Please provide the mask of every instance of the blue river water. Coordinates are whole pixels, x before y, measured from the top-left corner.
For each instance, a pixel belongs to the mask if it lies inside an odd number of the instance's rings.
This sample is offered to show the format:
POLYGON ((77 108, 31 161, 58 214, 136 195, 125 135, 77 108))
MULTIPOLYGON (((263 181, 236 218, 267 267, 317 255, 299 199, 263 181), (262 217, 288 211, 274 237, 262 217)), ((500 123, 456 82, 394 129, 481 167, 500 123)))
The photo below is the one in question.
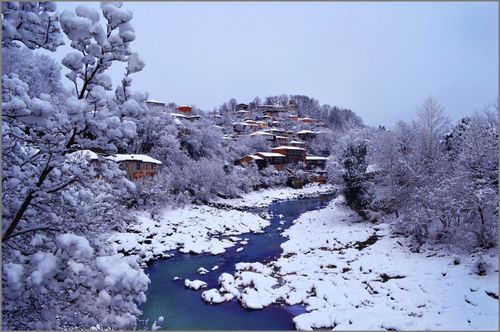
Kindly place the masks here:
POLYGON ((243 239, 248 239, 248 244, 242 246, 245 250, 236 252, 240 245, 229 248, 224 254, 218 255, 204 254, 200 255, 182 254, 178 253, 172 258, 155 261, 146 271, 151 281, 147 296, 147 302, 140 307, 143 313, 138 322, 138 329, 149 329, 156 318, 164 316, 164 321, 161 325, 161 329, 184 330, 294 330, 295 328, 292 320, 295 315, 305 312, 302 306, 272 305, 261 310, 251 310, 243 308, 236 300, 219 304, 206 304, 201 297, 202 290, 197 291, 186 289, 184 285, 184 279, 199 279, 208 283, 208 288, 218 288, 217 280, 221 273, 226 272, 233 274, 235 264, 241 262, 258 262, 265 263, 279 256, 281 252, 280 245, 287 239, 280 235, 286 229, 304 212, 319 209, 327 205, 334 195, 330 194, 312 198, 304 198, 273 203, 266 208, 271 216, 271 225, 264 229, 265 233, 259 234, 248 233, 237 236, 243 239), (203 267, 209 270, 216 265, 220 266, 218 270, 212 271, 205 275, 201 275, 197 273, 198 268, 203 267), (179 276, 181 280, 172 280, 179 276))

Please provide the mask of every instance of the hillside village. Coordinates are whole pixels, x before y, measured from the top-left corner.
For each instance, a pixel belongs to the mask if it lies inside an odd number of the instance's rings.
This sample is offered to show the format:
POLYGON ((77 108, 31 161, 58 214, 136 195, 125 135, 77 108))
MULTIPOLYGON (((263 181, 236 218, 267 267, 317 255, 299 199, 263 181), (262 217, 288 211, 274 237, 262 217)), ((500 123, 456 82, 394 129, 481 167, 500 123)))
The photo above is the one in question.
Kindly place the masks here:
MULTIPOLYGON (((180 128, 183 121, 193 122, 205 117, 209 119, 214 127, 221 131, 223 140, 229 145, 234 144, 239 139, 246 136, 252 138, 260 137, 266 142, 269 149, 265 151, 254 151, 254 153, 242 156, 234 161, 235 165, 247 167, 254 163, 261 170, 267 167, 272 167, 278 171, 289 173, 288 184, 293 187, 302 187, 306 182, 292 176, 292 170, 302 170, 308 173, 309 182, 327 183, 327 175, 325 169, 328 156, 313 155, 311 149, 311 142, 320 134, 328 131, 322 120, 305 116, 300 118, 295 100, 291 99, 287 105, 273 104, 265 104, 250 106, 244 103, 236 104, 230 114, 223 115, 219 112, 204 113, 188 105, 177 106, 150 99, 146 101, 148 108, 161 108, 170 114, 180 128), (224 126, 230 118, 230 126, 224 126)), ((189 135, 189 133, 181 130, 179 135, 189 135)))

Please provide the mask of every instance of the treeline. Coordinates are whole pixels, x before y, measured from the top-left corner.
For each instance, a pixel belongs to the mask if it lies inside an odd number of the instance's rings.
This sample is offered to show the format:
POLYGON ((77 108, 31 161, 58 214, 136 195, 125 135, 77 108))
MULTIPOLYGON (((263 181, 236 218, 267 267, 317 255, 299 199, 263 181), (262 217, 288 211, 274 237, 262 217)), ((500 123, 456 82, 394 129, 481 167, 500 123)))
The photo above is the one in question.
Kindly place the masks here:
POLYGON ((399 122, 390 130, 364 130, 344 136, 344 145, 335 159, 331 161, 330 168, 331 178, 342 180, 345 185, 345 193, 348 203, 364 217, 375 221, 386 215, 393 214, 396 218, 393 231, 412 237, 415 251, 424 243, 431 241, 446 243, 469 250, 476 247, 487 248, 496 246, 498 230, 498 103, 489 105, 482 110, 461 119, 452 125, 435 99, 429 97, 419 108, 415 119, 410 122, 399 122))

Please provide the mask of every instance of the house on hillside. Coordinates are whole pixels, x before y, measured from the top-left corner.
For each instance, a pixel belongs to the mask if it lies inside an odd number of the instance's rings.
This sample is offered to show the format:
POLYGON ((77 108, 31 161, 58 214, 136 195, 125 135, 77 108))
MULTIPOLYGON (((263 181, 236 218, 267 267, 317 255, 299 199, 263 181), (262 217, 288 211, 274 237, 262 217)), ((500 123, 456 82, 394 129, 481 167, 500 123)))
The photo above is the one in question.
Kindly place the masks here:
POLYGON ((260 127, 264 128, 268 127, 268 122, 264 121, 256 121, 256 125, 257 123, 260 127))
POLYGON ((129 179, 136 180, 156 175, 158 166, 162 164, 160 161, 146 155, 138 154, 118 154, 107 157, 111 160, 113 160, 119 164, 119 167, 125 171, 129 179))
POLYGON ((270 130, 270 131, 272 134, 284 136, 287 135, 287 131, 285 129, 281 128, 273 128, 271 129, 270 130))
POLYGON ((305 141, 310 141, 316 138, 317 134, 316 132, 309 130, 300 130, 302 131, 298 131, 297 134, 298 138, 305 141))
POLYGON ((166 105, 166 103, 160 101, 149 99, 145 101, 145 102, 148 107, 165 107, 166 105))
POLYGON ((234 111, 237 112, 243 110, 248 110, 248 104, 240 103, 236 105, 234 111))
POLYGON ((236 116, 239 118, 249 118, 251 116, 251 112, 247 110, 238 110, 240 111, 236 111, 236 116))
POLYGON ((241 122, 239 123, 233 123, 233 130, 237 133, 243 133, 252 132, 252 133, 257 131, 261 128, 258 124, 254 123, 241 122))
POLYGON ((285 136, 281 136, 277 135, 276 137, 275 135, 276 142, 279 146, 283 145, 287 145, 290 140, 289 137, 285 136))
POLYGON ((275 148, 272 148, 272 152, 275 153, 281 154, 285 156, 285 163, 294 163, 305 162, 306 160, 306 149, 292 146, 279 146, 275 148))
POLYGON ((248 166, 253 162, 256 164, 259 169, 261 169, 265 167, 266 166, 266 162, 263 157, 261 157, 257 155, 246 155, 239 160, 239 164, 246 167, 247 166, 248 166))
POLYGON ((280 170, 280 171, 285 169, 286 167, 286 159, 285 155, 279 153, 271 152, 257 152, 255 155, 260 157, 263 158, 266 164, 264 165, 271 165, 276 168, 274 169, 280 170))
POLYGON ((185 105, 181 105, 175 108, 177 109, 177 110, 184 113, 191 113, 193 108, 192 107, 192 106, 185 105))
POLYGON ((276 139, 276 135, 266 131, 264 131, 260 130, 262 131, 257 131, 249 135, 253 137, 258 136, 259 136, 266 140, 267 142, 272 144, 274 143, 276 139))
POLYGON ((310 156, 306 156, 306 170, 318 170, 316 169, 324 170, 326 166, 326 163, 328 158, 327 157, 317 156, 312 156, 308 155, 310 156))
MULTIPOLYGON (((162 164, 160 161, 146 155, 138 154, 127 154, 105 155, 100 154, 101 160, 98 153, 89 150, 79 150, 68 155, 68 161, 75 163, 89 162, 97 164, 105 160, 110 160, 118 163, 120 168, 126 171, 127 178, 134 180, 156 175, 158 166, 162 164)), ((101 175, 97 174, 96 178, 101 178, 101 175)))
POLYGON ((291 146, 304 148, 306 144, 303 142, 295 140, 293 140, 289 142, 290 147, 291 146))

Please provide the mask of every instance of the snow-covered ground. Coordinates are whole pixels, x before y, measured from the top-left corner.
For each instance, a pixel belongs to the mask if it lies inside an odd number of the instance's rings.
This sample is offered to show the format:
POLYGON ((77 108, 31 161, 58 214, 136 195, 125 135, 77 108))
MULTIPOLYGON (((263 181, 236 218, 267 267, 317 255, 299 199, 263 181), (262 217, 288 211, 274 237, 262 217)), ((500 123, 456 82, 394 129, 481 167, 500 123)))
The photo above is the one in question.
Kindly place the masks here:
POLYGON ((153 218, 149 212, 142 211, 137 213, 137 224, 131 226, 127 233, 114 233, 109 240, 117 252, 131 253, 138 254, 143 262, 162 257, 169 257, 168 251, 177 249, 181 252, 198 254, 208 252, 214 254, 224 253, 226 248, 236 245, 240 239, 233 235, 251 232, 259 232, 265 227, 269 225, 269 221, 255 214, 243 211, 218 209, 213 207, 189 205, 183 208, 162 210, 153 218))
POLYGON ((227 199, 218 199, 212 202, 240 208, 261 207, 266 206, 274 202, 278 201, 308 197, 313 197, 321 194, 332 193, 339 187, 329 184, 322 184, 312 183, 306 185, 300 189, 295 189, 288 187, 265 189, 248 193, 241 198, 227 199))
POLYGON ((308 312, 293 318, 297 328, 307 330, 320 328, 353 329, 460 329, 498 329, 498 259, 496 249, 480 255, 488 266, 486 275, 480 276, 473 272, 480 254, 459 257, 446 251, 428 248, 418 253, 410 252, 404 238, 391 236, 389 224, 372 224, 365 222, 354 222, 360 218, 344 205, 343 198, 339 197, 330 203, 325 209, 307 212, 300 216, 292 227, 283 233, 290 239, 282 244, 283 252, 279 259, 266 265, 258 263, 237 263, 234 277, 226 273, 219 278, 220 288, 205 291, 202 296, 208 302, 217 303, 237 297, 244 307, 259 309, 272 303, 303 304, 308 312))
MULTIPOLYGON (((269 221, 253 213, 231 209, 231 207, 239 208, 259 207, 266 206, 275 201, 311 196, 332 192, 336 187, 329 185, 312 184, 301 189, 283 188, 268 189, 245 194, 243 198, 219 200, 213 203, 223 204, 225 208, 208 206, 188 205, 182 208, 170 209, 165 208, 153 217, 149 211, 136 212, 137 224, 132 226, 125 232, 112 234, 109 240, 117 252, 136 254, 140 256, 143 263, 158 258, 166 258, 170 256, 168 252, 177 249, 181 252, 198 254, 208 252, 214 255, 224 253, 225 249, 238 244, 241 239, 233 236, 249 232, 260 233, 264 227, 269 226, 269 221)), ((246 244, 240 241, 239 245, 246 244)), ((239 250, 244 250, 242 246, 239 250)))

